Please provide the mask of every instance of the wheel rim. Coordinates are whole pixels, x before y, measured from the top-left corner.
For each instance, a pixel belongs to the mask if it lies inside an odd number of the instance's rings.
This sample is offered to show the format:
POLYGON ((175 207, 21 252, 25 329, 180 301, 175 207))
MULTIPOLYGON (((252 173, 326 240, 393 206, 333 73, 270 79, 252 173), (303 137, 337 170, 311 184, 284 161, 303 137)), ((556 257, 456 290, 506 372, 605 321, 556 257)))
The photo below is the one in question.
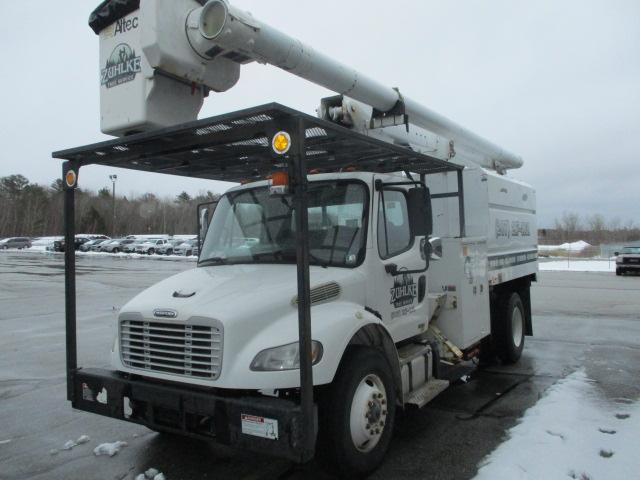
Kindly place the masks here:
POLYGON ((351 405, 350 422, 351 437, 356 449, 362 452, 369 452, 378 444, 386 426, 387 420, 387 394, 382 380, 376 374, 370 374, 362 379, 355 391, 351 405))
POLYGON ((512 314, 511 323, 514 347, 519 348, 522 342, 523 324, 523 318, 521 310, 517 307, 514 307, 512 314))

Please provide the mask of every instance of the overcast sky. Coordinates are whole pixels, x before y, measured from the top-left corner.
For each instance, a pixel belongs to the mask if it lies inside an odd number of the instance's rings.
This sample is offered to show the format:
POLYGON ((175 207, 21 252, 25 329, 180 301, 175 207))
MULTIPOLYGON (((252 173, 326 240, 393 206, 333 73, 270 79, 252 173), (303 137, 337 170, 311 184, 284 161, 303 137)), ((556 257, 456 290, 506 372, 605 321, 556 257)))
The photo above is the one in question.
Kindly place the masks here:
MULTIPOLYGON (((390 86, 398 86, 403 93, 524 158, 524 167, 509 174, 533 185, 537 189, 540 224, 547 227, 566 210, 586 215, 597 213, 640 223, 640 4, 639 0, 573 1, 543 0, 426 1, 328 0, 313 2, 286 0, 235 0, 233 4, 248 10, 261 19, 390 86)), ((0 176, 21 173, 34 182, 48 184, 60 175, 60 162, 49 157, 52 151, 108 139, 100 133, 98 39, 87 25, 88 15, 99 1, 75 0, 52 2, 42 0, 33 2, 1 1, 0 58, 0 137, 1 143, 0 176)), ((271 67, 258 65, 244 66, 238 85, 225 94, 212 94, 205 102, 200 118, 273 101, 313 113, 320 99, 332 93, 271 67)), ((230 184, 192 180, 91 166, 82 171, 80 187, 95 189, 110 185, 108 174, 118 173, 118 193, 127 194, 151 191, 161 196, 205 190, 223 192, 230 184)))

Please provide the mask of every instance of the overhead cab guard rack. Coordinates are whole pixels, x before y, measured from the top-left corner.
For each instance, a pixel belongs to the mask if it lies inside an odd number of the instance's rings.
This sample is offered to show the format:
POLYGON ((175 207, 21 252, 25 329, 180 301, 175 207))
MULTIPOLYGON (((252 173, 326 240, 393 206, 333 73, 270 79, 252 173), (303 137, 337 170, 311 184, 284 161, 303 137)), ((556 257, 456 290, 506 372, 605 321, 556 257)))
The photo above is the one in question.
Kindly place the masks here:
POLYGON ((283 159, 275 154, 271 147, 271 139, 279 130, 287 130, 294 138, 302 120, 305 132, 304 142, 307 171, 316 170, 323 173, 335 173, 351 167, 360 171, 385 173, 403 171, 422 174, 461 170, 462 166, 418 153, 404 147, 386 143, 276 103, 256 107, 145 133, 140 133, 91 145, 54 152, 52 157, 71 161, 79 167, 91 164, 231 182, 242 182, 263 179, 278 167, 282 167, 283 159))

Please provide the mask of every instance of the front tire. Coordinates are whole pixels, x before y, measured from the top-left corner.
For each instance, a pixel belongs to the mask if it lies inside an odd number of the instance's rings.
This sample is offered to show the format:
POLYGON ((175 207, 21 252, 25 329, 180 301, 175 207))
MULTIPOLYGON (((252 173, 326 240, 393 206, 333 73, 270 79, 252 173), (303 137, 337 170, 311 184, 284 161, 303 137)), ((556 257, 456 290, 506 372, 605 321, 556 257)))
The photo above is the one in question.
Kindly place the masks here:
POLYGON ((495 341, 496 343, 496 353, 503 363, 510 364, 516 363, 520 359, 524 346, 525 321, 526 317, 524 305, 518 293, 513 293, 501 296, 497 311, 497 320, 495 341))
POLYGON ((318 447, 319 458, 326 469, 344 478, 362 477, 374 471, 382 462, 390 444, 395 420, 396 394, 390 367, 386 359, 379 351, 372 348, 357 347, 348 351, 342 360, 340 369, 320 405, 320 413, 321 423, 319 432, 318 447))

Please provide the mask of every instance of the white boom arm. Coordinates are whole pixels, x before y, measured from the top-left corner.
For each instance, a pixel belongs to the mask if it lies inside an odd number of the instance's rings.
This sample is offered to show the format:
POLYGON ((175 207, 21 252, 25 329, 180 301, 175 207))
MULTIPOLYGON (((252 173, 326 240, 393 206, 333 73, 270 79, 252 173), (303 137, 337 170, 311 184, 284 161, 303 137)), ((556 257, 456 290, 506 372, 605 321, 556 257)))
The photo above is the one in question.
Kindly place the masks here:
MULTIPOLYGON (((91 24, 100 37, 101 63, 101 99, 102 129, 106 134, 123 135, 195 119, 201 107, 206 90, 225 91, 234 86, 239 77, 241 65, 255 61, 275 66, 344 96, 343 115, 338 115, 338 105, 331 105, 333 112, 321 111, 322 116, 348 124, 351 120, 347 104, 360 122, 366 109, 353 107, 371 106, 368 128, 372 135, 386 135, 392 141, 413 146, 410 132, 402 139, 401 123, 408 123, 421 138, 431 137, 438 139, 440 155, 446 143, 446 156, 463 153, 463 158, 481 166, 501 171, 522 166, 521 158, 506 151, 417 102, 310 47, 229 4, 227 0, 210 0, 206 3, 195 0, 139 0, 139 8, 134 0, 112 0, 113 6, 102 6, 91 16, 109 26, 91 24), (127 2, 135 5, 119 17, 111 14, 127 2)), ((364 129, 361 123, 352 128, 364 129)))
POLYGON ((242 11, 223 0, 210 0, 202 7, 191 13, 188 20, 187 31, 193 47, 204 57, 213 52, 217 56, 221 54, 218 48, 237 53, 252 60, 273 65, 316 84, 371 106, 380 112, 389 112, 399 106, 408 117, 409 123, 425 129, 454 142, 456 150, 471 150, 476 162, 485 167, 500 170, 521 167, 521 158, 506 151, 428 108, 409 98, 402 96, 398 90, 385 86, 350 67, 339 62, 272 27, 253 18, 250 13, 242 11))

